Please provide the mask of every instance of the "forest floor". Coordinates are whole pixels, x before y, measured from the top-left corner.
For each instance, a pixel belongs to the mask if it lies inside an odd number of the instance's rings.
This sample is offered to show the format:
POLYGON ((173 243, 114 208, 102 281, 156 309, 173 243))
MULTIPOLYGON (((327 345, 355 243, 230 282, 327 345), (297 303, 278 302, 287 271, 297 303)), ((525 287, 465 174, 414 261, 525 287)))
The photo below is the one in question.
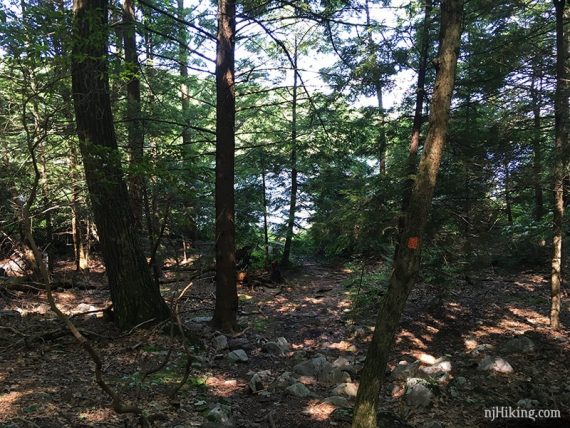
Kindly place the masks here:
MULTIPOLYGON (((287 389, 291 377, 282 373, 298 371, 298 365, 321 355, 329 362, 348 371, 342 380, 350 403, 350 381, 356 382, 373 329, 374 313, 354 310, 347 285, 357 273, 341 268, 308 263, 286 274, 286 283, 280 286, 239 287, 241 334, 228 338, 229 349, 244 349, 248 362, 230 361, 224 340, 205 323, 213 309, 214 287, 211 278, 195 281, 179 303, 180 318, 196 339, 188 348, 193 360, 191 376, 173 400, 167 396, 183 377, 187 356, 177 335, 166 334, 157 327, 121 333, 97 311, 110 306, 109 295, 101 270, 95 266, 83 281, 88 287, 59 290, 55 293, 59 305, 88 336, 104 360, 103 377, 130 402, 157 416, 153 426, 168 427, 221 426, 226 419, 237 427, 349 427, 350 410, 343 410, 343 399, 325 399, 339 394, 338 379, 323 380, 306 374, 293 380, 306 386, 311 393, 297 387, 295 393, 287 389), (282 337, 287 341, 282 352, 266 344, 282 337), (143 379, 142 373, 165 362, 164 367, 143 379), (257 381, 254 394, 248 384, 257 372, 257 381)), ((420 405, 410 402, 405 392, 406 377, 393 372, 384 388, 381 408, 384 427, 457 427, 524 426, 523 421, 503 419, 492 424, 483 411, 498 406, 520 407, 525 403, 535 409, 561 409, 562 419, 549 419, 529 426, 570 426, 570 341, 567 327, 555 333, 548 328, 549 283, 545 273, 527 272, 506 275, 484 270, 466 280, 455 280, 445 288, 419 283, 409 299, 390 362, 391 371, 403 360, 411 367, 429 367, 442 359, 450 363, 437 381, 430 377, 432 396, 420 405), (513 367, 512 373, 497 373, 479 369, 485 355, 502 357, 513 367), (511 338, 522 336, 531 339, 534 349, 506 354, 503 347, 511 338)), ((93 363, 79 345, 63 330, 47 304, 45 292, 30 288, 30 292, 14 291, 0 298, 0 427, 111 427, 138 426, 133 416, 116 414, 110 408, 110 400, 95 383, 93 363)), ((163 294, 168 298, 189 284, 190 272, 166 273, 172 282, 163 285, 163 294)), ((566 305, 562 315, 563 326, 570 326, 570 312, 566 305)), ((63 264, 58 267, 62 275, 70 266, 63 264)))

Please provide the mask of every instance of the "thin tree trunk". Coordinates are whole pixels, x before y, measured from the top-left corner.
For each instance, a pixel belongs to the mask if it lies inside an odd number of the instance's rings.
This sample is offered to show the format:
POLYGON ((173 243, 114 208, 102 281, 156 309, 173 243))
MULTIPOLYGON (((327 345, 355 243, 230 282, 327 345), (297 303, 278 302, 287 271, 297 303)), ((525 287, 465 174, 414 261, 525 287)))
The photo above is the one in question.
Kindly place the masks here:
POLYGON ((216 106, 216 170, 215 199, 216 219, 215 223, 216 243, 216 301, 213 320, 214 325, 224 331, 230 332, 237 330, 237 316, 238 304, 236 278, 235 243, 234 178, 235 140, 235 72, 234 68, 235 34, 235 10, 236 6, 234 0, 219 0, 218 7, 218 22, 216 76, 217 99, 216 106))
POLYGON ((266 176, 265 163, 263 151, 261 155, 262 177, 262 182, 263 204, 264 228, 264 250, 265 258, 264 263, 265 269, 269 269, 269 251, 268 228, 268 219, 267 204, 266 181, 266 176))
POLYGON ((123 36, 125 56, 125 68, 127 80, 127 117, 129 164, 130 169, 129 182, 129 192, 134 219, 137 230, 142 230, 143 197, 142 192, 144 177, 141 169, 144 153, 144 137, 141 119, 141 95, 139 73, 140 75, 136 38, 136 20, 134 0, 122 0, 123 16, 123 36))
POLYGON ((447 132, 450 106, 454 83, 460 39, 463 10, 463 0, 443 0, 441 6, 440 48, 436 64, 437 71, 434 91, 431 103, 429 126, 425 147, 418 169, 416 182, 411 195, 405 228, 400 239, 399 250, 394 260, 393 269, 386 295, 380 308, 372 341, 369 347, 361 378, 355 406, 352 426, 360 428, 376 428, 378 404, 382 383, 392 344, 407 298, 416 280, 420 266, 421 238, 426 225, 447 132))
POLYGON ((372 32, 369 2, 370 1, 366 0, 365 5, 367 28, 367 35, 366 39, 368 54, 372 59, 374 65, 372 81, 376 93, 377 103, 378 122, 379 132, 377 143, 378 147, 378 151, 379 171, 382 176, 386 171, 386 160, 387 142, 385 126, 385 112, 383 100, 383 86, 380 75, 380 71, 377 62, 376 55, 378 47, 372 37, 372 32))
POLYGON ((536 220, 541 220, 544 214, 543 192, 541 179, 542 173, 541 123, 541 108, 542 76, 540 75, 539 66, 535 65, 533 68, 531 84, 531 94, 533 114, 533 125, 534 131, 532 140, 533 152, 533 170, 534 192, 535 205, 534 210, 534 216, 536 220), (537 86, 538 79, 538 88, 537 86))
POLYGON ((569 31, 565 28, 570 20, 570 11, 565 9, 565 0, 554 0, 556 15, 556 44, 557 52, 556 75, 555 112, 555 154, 554 177, 554 194, 553 243, 551 267, 551 297, 550 324, 552 329, 560 329, 561 292, 562 278, 562 238, 563 234, 564 198, 563 194, 565 171, 567 165, 568 145, 568 115, 569 111, 568 102, 570 86, 569 78, 570 58, 568 52, 569 40, 569 31))
MULTIPOLYGON (((424 18, 421 35, 421 44, 415 105, 411 141, 409 147, 406 174, 404 182, 401 214, 399 218, 398 230, 400 236, 405 226, 405 214, 408 208, 411 194, 415 180, 416 167, 417 163, 417 155, 420 145, 421 128, 423 121, 423 112, 425 96, 425 85, 427 70, 429 47, 429 35, 431 24, 432 0, 425 0, 424 18)), ((394 254, 397 254, 397 246, 394 254)))
POLYGON ((162 320, 169 317, 170 312, 152 278, 138 240, 128 195, 121 167, 110 102, 107 63, 107 38, 108 34, 107 11, 108 2, 104 0, 73 0, 72 88, 79 141, 89 191, 110 287, 116 322, 120 328, 126 329, 148 320, 162 320))
MULTIPOLYGON (((188 56, 186 46, 179 46, 179 71, 181 79, 180 89, 183 120, 184 127, 182 131, 182 149, 183 153, 187 153, 190 149, 190 143, 191 139, 190 130, 187 123, 189 116, 190 105, 189 100, 189 94, 187 82, 188 78, 188 56)), ((184 0, 177 0, 177 8, 178 18, 185 20, 184 5, 184 0)), ((188 38, 186 28, 183 24, 180 24, 180 31, 179 38, 186 43, 188 38)))
POLYGON ((507 216, 507 220, 510 226, 514 225, 513 224, 512 205, 511 200, 510 177, 509 161, 505 157, 504 162, 505 176, 505 203, 507 216))
POLYGON ((286 232, 286 238, 281 261, 281 265, 286 267, 289 263, 292 241, 294 233, 295 220, 297 205, 298 179, 297 160, 297 110, 298 88, 298 73, 297 69, 298 53, 298 43, 295 37, 295 42, 293 56, 293 83, 292 106, 291 141, 291 153, 290 157, 291 167, 291 187, 289 213, 286 232))

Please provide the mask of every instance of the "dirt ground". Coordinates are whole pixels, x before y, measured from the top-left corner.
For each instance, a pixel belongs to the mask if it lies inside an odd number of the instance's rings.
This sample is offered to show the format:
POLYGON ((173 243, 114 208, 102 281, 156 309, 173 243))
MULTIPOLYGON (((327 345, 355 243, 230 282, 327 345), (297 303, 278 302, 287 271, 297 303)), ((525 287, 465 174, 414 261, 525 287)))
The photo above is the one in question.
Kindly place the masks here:
MULTIPOLYGON (((120 333, 100 310, 110 306, 109 291, 100 268, 82 279, 83 288, 59 289, 55 294, 59 305, 85 333, 102 356, 104 378, 127 400, 155 416, 154 426, 171 427, 206 426, 204 414, 215 403, 231 407, 231 419, 236 427, 348 427, 350 414, 322 401, 331 391, 308 378, 302 380, 316 395, 310 398, 297 398, 280 391, 253 395, 247 385, 253 373, 266 370, 274 377, 319 353, 331 360, 344 355, 357 369, 361 368, 373 328, 374 316, 368 312, 355 318, 345 281, 354 273, 342 268, 306 263, 302 268, 286 273, 287 283, 278 287, 239 287, 241 334, 229 339, 230 347, 245 349, 250 360, 246 363, 233 363, 226 358, 227 351, 216 352, 211 343, 215 332, 197 318, 212 316, 214 288, 211 278, 194 281, 178 305, 182 323, 194 332, 182 347, 181 337, 160 326, 120 333), (291 349, 284 357, 262 352, 263 343, 285 336, 291 349), (168 397, 184 376, 189 351, 192 364, 191 376, 174 398, 168 397), (144 379, 142 373, 161 368, 144 379)), ((538 400, 540 409, 561 409, 563 419, 538 422, 528 426, 570 426, 570 342, 567 328, 553 333, 548 327, 549 283, 545 273, 527 272, 509 276, 486 270, 466 280, 458 280, 440 287, 419 283, 410 297, 390 360, 391 370, 402 360, 445 357, 452 363, 451 379, 443 383, 429 406, 419 409, 405 405, 403 381, 387 382, 381 408, 383 426, 450 427, 522 426, 529 421, 500 421, 492 423, 484 417, 484 410, 497 406, 515 406, 520 399, 538 400), (510 374, 491 374, 478 369, 477 346, 499 347, 510 338, 524 334, 538 346, 536 352, 504 356, 515 370, 510 374), (466 380, 460 389, 450 387, 459 376, 466 380)), ((131 415, 119 415, 110 409, 110 399, 96 385, 92 360, 63 328, 49 309, 45 292, 32 288, 0 295, 0 427, 137 427, 137 419, 131 415)), ((167 300, 189 284, 190 272, 167 272, 163 292, 167 300)), ((566 305, 562 315, 563 326, 570 326, 570 312, 566 305)), ((61 273, 70 266, 61 264, 61 273)))

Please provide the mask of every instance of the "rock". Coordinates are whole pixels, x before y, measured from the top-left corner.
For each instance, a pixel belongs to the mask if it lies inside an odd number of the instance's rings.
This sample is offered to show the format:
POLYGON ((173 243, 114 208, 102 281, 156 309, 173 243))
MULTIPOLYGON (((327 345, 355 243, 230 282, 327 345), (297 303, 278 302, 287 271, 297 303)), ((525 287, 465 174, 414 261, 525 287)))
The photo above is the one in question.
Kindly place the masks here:
POLYGON ((78 314, 83 313, 87 315, 85 316, 90 316, 92 316, 90 317, 97 316, 96 310, 97 311, 100 309, 96 307, 95 306, 83 303, 77 305, 73 311, 73 312, 78 314))
POLYGON ((238 349, 228 353, 228 357, 231 361, 236 362, 248 362, 248 357, 246 353, 243 349, 238 349))
POLYGON ((281 347, 278 343, 274 342, 267 342, 262 345, 262 350, 270 354, 278 356, 282 356, 284 353, 281 347))
POLYGON ((336 407, 345 408, 351 407, 351 405, 349 401, 344 397, 340 396, 331 396, 326 398, 322 401, 325 403, 331 404, 336 407))
POLYGON ((288 352, 290 347, 289 343, 288 342, 285 337, 281 337, 277 338, 276 342, 281 349, 283 353, 288 352))
POLYGON ((271 386, 273 390, 280 389, 285 389, 289 386, 297 382, 297 381, 292 373, 288 371, 285 371, 277 378, 271 386))
POLYGON ((458 398, 460 395, 456 387, 452 386, 449 389, 449 394, 450 394, 452 398, 458 398))
POLYGON ((313 394, 306 386, 301 383, 297 382, 293 384, 286 388, 287 393, 296 397, 303 398, 310 397, 308 396, 313 396, 313 394))
POLYGON ((298 364, 293 367, 294 372, 304 376, 310 376, 317 377, 318 375, 327 364, 329 364, 325 357, 320 355, 309 360, 305 361, 298 364))
POLYGON ((535 409, 539 407, 540 405, 539 401, 530 399, 520 399, 516 404, 516 406, 521 408, 528 409, 535 409))
POLYGON ((295 350, 291 356, 291 357, 293 361, 303 361, 306 357, 306 351, 302 350, 297 350, 296 352, 295 350))
POLYGON ((438 373, 449 373, 452 369, 452 367, 451 362, 447 361, 442 361, 440 362, 427 367, 420 367, 419 370, 424 373, 428 375, 432 375, 438 373))
POLYGON ((525 336, 519 336, 508 341, 500 347, 501 352, 507 354, 512 354, 527 353, 535 351, 536 347, 533 341, 529 338, 525 336))
POLYGON ((349 361, 349 360, 343 357, 338 357, 332 364, 333 367, 338 369, 341 370, 354 374, 355 371, 354 368, 349 361))
POLYGON ((198 316, 190 319, 187 321, 194 323, 208 323, 213 319, 209 316, 198 316))
POLYGON ((218 335, 213 338, 212 343, 214 349, 218 352, 229 348, 227 337, 223 335, 218 335))
POLYGON ((252 393, 257 393, 262 390, 266 389, 265 385, 268 383, 271 372, 269 370, 265 370, 253 374, 253 375, 248 383, 248 385, 252 393))
POLYGON ((454 385, 458 387, 464 386, 467 382, 467 380, 466 378, 462 376, 459 376, 454 379, 454 385))
POLYGON ((358 389, 358 385, 357 384, 352 382, 347 382, 349 383, 342 383, 336 386, 332 391, 334 395, 343 396, 349 398, 355 398, 357 394, 358 389))
POLYGON ((438 361, 434 356, 427 354, 424 353, 420 355, 418 359, 421 363, 425 364, 430 365, 436 364, 438 361))
POLYGON ((493 350, 496 348, 491 344, 481 344, 474 347, 476 348, 472 350, 472 354, 475 356, 477 356, 481 354, 483 354, 487 351, 493 350))
POLYGON ((409 406, 416 407, 426 407, 430 404, 432 399, 434 395, 432 391, 428 386, 429 384, 424 379, 418 378, 411 378, 406 381, 406 402, 409 406))
POLYGON ((398 364, 390 374, 390 378, 394 380, 404 380, 410 377, 414 377, 417 373, 417 371, 421 363, 419 360, 412 363, 411 364, 404 360, 398 363, 398 364))
POLYGON ((388 384, 386 387, 386 394, 389 396, 394 397, 392 398, 399 396, 402 391, 402 387, 400 385, 396 384, 388 384))
POLYGON ((499 357, 495 357, 487 356, 479 363, 478 368, 479 370, 488 371, 494 371, 498 373, 508 374, 513 372, 513 368, 508 362, 503 359, 499 357))
POLYGON ((318 373, 317 378, 318 381, 325 386, 330 386, 341 383, 348 383, 352 380, 349 374, 342 370, 335 368, 327 362, 322 368, 320 372, 318 373))
POLYGON ((221 404, 217 404, 209 410, 206 415, 206 419, 211 422, 219 426, 224 426, 226 427, 233 426, 230 415, 231 413, 231 409, 229 406, 221 404))

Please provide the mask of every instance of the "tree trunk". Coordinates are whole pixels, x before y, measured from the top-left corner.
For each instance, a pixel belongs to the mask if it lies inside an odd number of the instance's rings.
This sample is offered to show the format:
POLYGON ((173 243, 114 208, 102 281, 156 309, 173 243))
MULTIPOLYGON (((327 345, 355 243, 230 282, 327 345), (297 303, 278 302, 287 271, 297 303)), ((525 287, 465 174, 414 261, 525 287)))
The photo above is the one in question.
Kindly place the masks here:
POLYGON ((536 65, 533 67, 531 85, 531 94, 533 114, 533 125, 534 131, 532 140, 533 152, 533 170, 534 192, 535 205, 534 210, 534 216, 537 221, 541 220, 544 214, 543 194, 541 178, 542 174, 541 122, 541 107, 542 101, 541 97, 542 87, 542 77, 540 71, 540 66, 536 65), (538 79, 538 88, 537 86, 538 79))
POLYGON ((267 200, 266 183, 266 176, 265 163, 263 151, 261 155, 262 177, 262 182, 263 204, 264 232, 264 256, 265 258, 264 263, 265 269, 268 269, 270 264, 269 255, 269 250, 268 227, 268 210, 267 208, 268 204, 267 200))
MULTIPOLYGON (((429 35, 431 24, 432 0, 425 0, 424 19, 421 36, 421 44, 415 105, 411 140, 408 153, 406 176, 404 180, 402 204, 401 214, 399 218, 398 231, 400 236, 405 226, 405 214, 408 208, 411 194, 415 180, 414 178, 416 171, 417 155, 420 145, 421 130, 423 119, 423 109, 425 97, 425 82, 426 78, 429 48, 429 35)), ((398 249, 396 245, 395 254, 397 254, 398 249)))
POLYGON ((289 261, 294 230, 297 205, 298 179, 297 160, 297 109, 298 87, 298 73, 297 69, 298 53, 298 43, 296 37, 293 55, 293 83, 292 106, 291 142, 292 145, 290 158, 291 164, 291 188, 289 212, 286 233, 286 238, 281 263, 282 267, 288 265, 289 261))
MULTIPOLYGON (((190 130, 188 126, 189 111, 190 107, 189 100, 189 95, 187 82, 188 78, 188 56, 186 46, 179 46, 179 71, 181 79, 180 89, 183 120, 184 127, 182 130, 182 152, 187 153, 190 149, 190 141, 191 139, 190 130)), ((177 4, 178 18, 185 20, 184 5, 184 0, 177 0, 177 4)), ((180 24, 180 31, 179 38, 186 43, 188 38, 186 28, 183 24, 180 24)))
POLYGON ((216 219, 215 223, 216 243, 216 301, 213 320, 214 325, 224 331, 230 332, 237 330, 237 318, 238 302, 236 280, 235 250, 234 169, 235 145, 235 80, 234 61, 235 39, 235 0, 219 0, 218 7, 218 22, 216 76, 217 99, 216 108, 216 167, 215 200, 216 219))
POLYGON ((380 308, 372 341, 368 349, 366 360, 361 376, 361 381, 354 410, 353 427, 377 428, 377 413, 380 391, 394 336, 408 296, 414 284, 419 271, 420 261, 421 239, 427 220, 447 132, 450 106, 454 84, 460 38, 463 9, 463 0, 443 0, 441 7, 440 47, 436 65, 437 73, 430 111, 429 126, 425 147, 418 169, 416 181, 411 196, 404 230, 401 236, 399 248, 394 260, 393 269, 386 295, 380 308))
POLYGON ((170 317, 169 309, 152 279, 138 240, 126 186, 124 181, 114 127, 110 101, 107 62, 107 38, 108 34, 107 11, 108 2, 104 0, 73 0, 72 88, 79 141, 96 224, 110 286, 116 322, 120 328, 125 329, 151 319, 162 320, 170 317))
POLYGON ((130 169, 129 182, 129 194, 136 227, 138 231, 142 230, 143 198, 142 193, 144 178, 141 168, 144 154, 144 137, 141 119, 141 97, 139 73, 140 75, 136 38, 136 31, 135 24, 136 20, 134 0, 122 0, 123 16, 123 36, 125 56, 125 67, 127 82, 127 117, 129 164, 130 169))
POLYGON ((504 177, 505 183, 504 182, 505 190, 505 203, 508 225, 513 226, 512 204, 511 199, 511 191, 509 161, 506 157, 503 161, 503 165, 505 170, 505 179, 504 177))
POLYGON ((565 27, 570 20, 570 11, 565 9, 565 0, 554 0, 556 15, 556 47, 557 53, 556 76, 555 111, 555 158, 554 173, 554 194, 553 243, 551 267, 551 298, 550 321, 551 328, 560 329, 560 319, 562 272, 562 240, 563 232, 564 200, 563 193, 565 170, 567 165, 568 145, 568 117, 569 109, 568 104, 570 84, 569 80, 570 74, 570 57, 568 53, 569 43, 568 39, 570 31, 565 27))

